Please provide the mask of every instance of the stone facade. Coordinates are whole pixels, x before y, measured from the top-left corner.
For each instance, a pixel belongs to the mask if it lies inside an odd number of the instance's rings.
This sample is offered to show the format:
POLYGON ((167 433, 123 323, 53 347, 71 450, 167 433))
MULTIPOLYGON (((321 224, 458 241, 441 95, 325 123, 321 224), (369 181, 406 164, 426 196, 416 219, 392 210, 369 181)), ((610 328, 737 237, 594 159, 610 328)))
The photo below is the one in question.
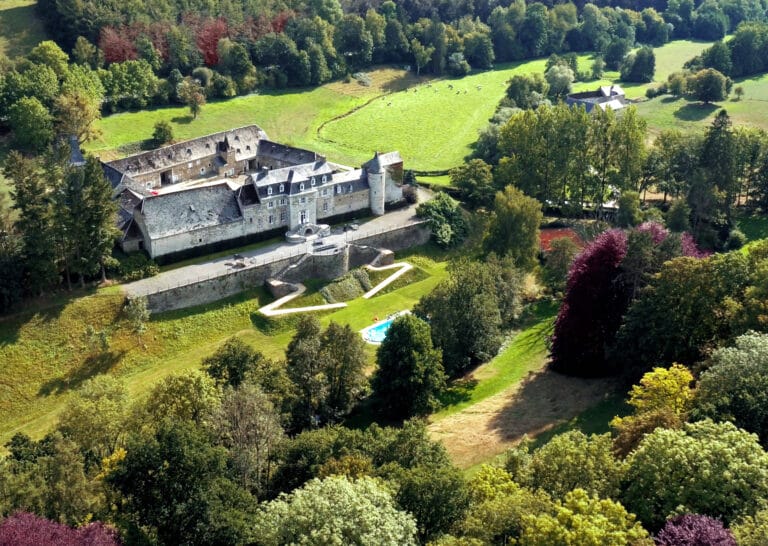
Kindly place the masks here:
POLYGON ((316 224, 323 220, 369 209, 377 216, 385 213, 385 204, 402 201, 403 164, 398 152, 378 154, 358 169, 330 163, 318 153, 273 143, 258 126, 248 126, 176 144, 104 164, 104 171, 120 201, 120 228, 123 233, 121 244, 124 251, 144 250, 153 258, 180 254, 199 247, 238 242, 280 229, 293 230, 305 224, 316 224))

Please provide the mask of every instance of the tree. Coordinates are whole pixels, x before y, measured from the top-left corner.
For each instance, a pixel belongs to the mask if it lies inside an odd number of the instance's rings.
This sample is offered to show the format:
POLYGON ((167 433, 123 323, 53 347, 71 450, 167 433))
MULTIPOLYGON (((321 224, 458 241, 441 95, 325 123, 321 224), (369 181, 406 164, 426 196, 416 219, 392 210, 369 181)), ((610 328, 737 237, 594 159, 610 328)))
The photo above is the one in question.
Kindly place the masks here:
POLYGON ((698 387, 694 415, 699 418, 707 417, 716 420, 727 420, 739 427, 758 435, 763 445, 768 444, 768 393, 765 389, 768 385, 768 335, 751 332, 737 338, 733 347, 724 347, 715 351, 706 363, 707 369, 701 376, 698 387))
POLYGON ((739 546, 762 546, 766 536, 768 536, 768 509, 762 509, 755 514, 742 518, 731 524, 730 529, 739 546))
POLYGON ((321 336, 322 358, 325 364, 324 372, 328 395, 324 405, 324 412, 326 420, 332 422, 340 420, 350 412, 365 389, 367 383, 364 371, 367 363, 367 357, 365 349, 365 343, 359 334, 351 329, 349 325, 342 326, 332 321, 321 336))
POLYGON ((416 545, 416 523, 413 516, 397 509, 389 492, 376 480, 366 477, 353 481, 341 476, 333 476, 322 480, 312 480, 303 487, 263 506, 255 531, 259 544, 274 546, 291 543, 309 543, 362 545, 375 544, 397 546, 416 545))
POLYGON ((145 404, 141 408, 139 418, 143 419, 143 423, 150 427, 156 426, 164 420, 170 420, 176 422, 190 422, 198 426, 209 422, 221 404, 221 392, 211 378, 195 369, 184 372, 167 376, 153 388, 145 404))
POLYGON ((482 544, 503 544, 518 539, 522 530, 524 517, 529 514, 552 513, 554 506, 548 495, 540 490, 534 492, 517 484, 504 469, 484 464, 479 471, 469 480, 470 507, 463 522, 459 526, 464 537, 481 541, 482 544))
POLYGON ((462 52, 454 52, 448 58, 448 71, 451 76, 456 77, 462 77, 466 75, 470 72, 471 68, 470 64, 466 60, 462 52))
POLYGON ((512 323, 518 317, 521 308, 522 274, 513 265, 510 258, 502 260, 491 258, 485 263, 460 260, 449 265, 449 278, 443 281, 429 294, 423 296, 413 311, 429 323, 433 342, 442 352, 444 370, 452 377, 458 377, 474 365, 490 360, 497 353, 501 343, 501 327, 512 323))
POLYGON ((548 96, 549 87, 548 83, 540 73, 534 73, 532 74, 516 74, 509 80, 506 93, 507 98, 514 102, 513 106, 523 109, 533 108, 539 105, 544 96, 548 96))
POLYGON ((451 185, 460 189, 464 201, 472 207, 489 206, 493 200, 494 193, 492 172, 490 166, 480 159, 474 159, 457 167, 450 171, 451 185))
POLYGON ((731 75, 733 64, 731 58, 731 51, 729 46, 720 39, 711 46, 702 52, 701 57, 701 61, 704 68, 712 68, 727 76, 731 75))
POLYGON ((150 313, 146 297, 135 297, 127 300, 124 310, 127 319, 132 332, 136 334, 140 344, 143 344, 141 338, 142 334, 146 331, 147 323, 150 318, 150 313))
POLYGON ((755 435, 740 430, 730 423, 717 424, 706 420, 698 423, 687 424, 680 430, 657 429, 645 437, 635 451, 629 456, 623 501, 650 530, 659 529, 669 515, 689 512, 721 518, 726 525, 741 516, 752 515, 760 508, 768 490, 768 482, 763 478, 768 468, 768 456, 760 446, 755 435))
POLYGON ((23 274, 27 290, 34 294, 40 294, 57 280, 56 256, 54 246, 50 241, 55 240, 52 211, 45 181, 37 161, 25 158, 17 152, 13 151, 9 153, 4 166, 4 174, 13 184, 12 197, 14 201, 14 207, 18 212, 18 220, 14 223, 22 239, 23 274))
POLYGON ((736 86, 734 89, 734 93, 736 96, 736 100, 739 101, 742 99, 745 93, 744 88, 741 86, 736 86))
POLYGON ((72 61, 77 64, 87 66, 94 70, 101 67, 104 62, 104 55, 102 51, 82 36, 78 36, 72 51, 72 61))
POLYGON ((0 524, 0 544, 19 546, 46 546, 50 545, 63 546, 119 546, 121 542, 117 530, 100 522, 93 522, 75 529, 63 524, 54 522, 26 512, 18 512, 4 519, 0 524))
POLYGON ((93 126, 94 122, 101 118, 100 105, 99 100, 91 97, 84 93, 77 91, 71 94, 62 95, 57 98, 55 105, 56 118, 55 122, 58 134, 67 137, 71 135, 75 136, 80 144, 93 139, 100 133, 93 126))
POLYGON ((683 544, 707 544, 719 546, 736 546, 737 542, 729 530, 725 529, 721 521, 710 517, 696 514, 684 514, 668 520, 656 537, 656 544, 660 546, 675 546, 683 544))
POLYGON ((321 359, 321 327, 316 317, 309 315, 301 318, 295 334, 286 350, 286 362, 288 376, 294 384, 298 393, 293 419, 299 428, 318 424, 321 408, 327 396, 327 387, 323 373, 324 364, 321 359))
POLYGON ((567 494, 564 501, 557 503, 554 515, 547 514, 529 515, 524 516, 523 530, 519 542, 520 546, 546 546, 556 544, 564 546, 577 546, 585 544, 598 544, 607 546, 614 544, 653 544, 646 531, 620 503, 591 496, 581 488, 567 494))
POLYGON ((432 236, 438 245, 445 248, 458 245, 467 234, 468 227, 459 203, 453 199, 445 192, 438 192, 434 198, 426 202, 419 204, 416 210, 416 215, 427 220, 427 224, 431 230, 432 236))
POLYGON ((152 138, 154 145, 159 147, 172 142, 174 139, 173 129, 170 123, 165 120, 161 120, 155 123, 152 138))
POLYGON ((14 133, 14 146, 32 152, 39 152, 47 148, 53 140, 53 117, 38 99, 34 97, 23 97, 11 106, 8 112, 8 122, 14 133))
POLYGON ((68 70, 69 57, 53 40, 44 40, 37 45, 27 54, 27 60, 35 64, 47 66, 54 70, 60 80, 64 78, 68 70))
POLYGON ((627 403, 634 408, 633 414, 625 417, 616 416, 610 424, 615 430, 614 449, 621 456, 625 456, 635 449, 644 436, 660 426, 669 429, 678 429, 686 421, 693 402, 694 391, 690 386, 693 382, 693 376, 686 367, 674 363, 669 369, 655 368, 643 375, 639 383, 632 387, 627 403))
POLYGON ((187 78, 179 85, 178 92, 178 96, 183 103, 188 106, 193 117, 194 120, 202 109, 206 102, 204 89, 198 81, 191 78, 187 78))
POLYGON ((507 470, 515 482, 532 490, 541 489, 555 499, 562 499, 571 491, 577 488, 584 490, 589 494, 603 498, 617 498, 624 471, 622 463, 613 457, 610 434, 586 436, 583 432, 574 430, 558 435, 528 456, 528 444, 522 444, 509 453, 507 470))
POLYGON ((246 378, 258 365, 259 361, 264 358, 262 354, 256 351, 237 337, 231 337, 214 354, 204 359, 202 364, 205 371, 220 385, 226 385, 236 388, 240 386, 246 378))
POLYGON ((410 314, 406 314, 395 319, 391 325, 384 340, 377 351, 377 361, 378 367, 372 379, 372 389, 381 411, 391 418, 400 419, 415 415, 427 414, 437 408, 439 403, 437 397, 445 386, 445 376, 443 368, 441 352, 433 347, 429 324, 410 314))
POLYGON ((572 69, 566 65, 562 64, 556 64, 547 70, 544 75, 549 87, 549 95, 556 99, 561 99, 571 91, 572 84, 575 79, 575 75, 572 69))
POLYGON ((644 83, 653 81, 655 70, 655 55, 651 47, 642 47, 634 53, 629 54, 622 63, 620 72, 622 81, 644 83))
POLYGON ((122 511, 140 525, 151 528, 162 543, 248 543, 258 535, 252 535, 254 501, 251 496, 226 478, 226 449, 211 445, 205 433, 190 422, 178 422, 164 421, 149 435, 134 434, 127 443, 126 456, 105 476, 105 481, 116 489, 123 497, 122 511))
POLYGON ((726 88, 727 81, 725 76, 717 70, 709 68, 700 71, 688 79, 687 87, 695 99, 708 104, 711 102, 717 102, 725 100, 728 95, 726 88))
POLYGON ((562 292, 565 287, 569 270, 574 259, 580 249, 578 245, 569 237, 559 237, 551 241, 549 251, 546 251, 544 267, 542 273, 545 284, 550 289, 552 293, 562 292))
POLYGON ((602 79, 605 70, 606 64, 602 56, 596 56, 591 66, 591 70, 590 75, 593 80, 597 80, 602 79))
POLYGON ((541 210, 541 204, 536 200, 525 195, 519 190, 512 186, 507 186, 503 192, 497 192, 495 199, 493 215, 489 227, 489 231, 484 243, 486 251, 494 252, 501 256, 510 255, 515 266, 524 270, 529 270, 533 268, 536 262, 536 256, 539 250, 539 227, 543 217, 541 210))
POLYGON ((624 228, 636 226, 642 222, 642 213, 640 209, 640 194, 634 191, 624 191, 621 195, 618 201, 618 207, 617 222, 619 226, 624 228))
POLYGON ((414 56, 414 60, 416 67, 416 75, 420 75, 420 70, 429 63, 435 50, 435 48, 431 46, 424 46, 417 38, 413 38, 410 44, 410 48, 414 56))
POLYGON ((101 163, 95 156, 89 155, 86 160, 86 164, 82 170, 83 184, 83 195, 86 206, 86 210, 80 221, 85 243, 82 250, 82 255, 84 262, 84 273, 93 275, 100 271, 102 283, 106 281, 106 270, 105 263, 109 259, 119 232, 116 227, 117 206, 112 196, 112 188, 105 176, 101 163))
POLYGON ((214 428, 221 444, 228 449, 230 464, 239 485, 259 495, 264 492, 272 476, 273 462, 278 446, 283 439, 284 434, 280 422, 280 417, 269 398, 256 386, 250 383, 243 383, 239 387, 226 389, 221 406, 213 418, 214 428))
POLYGON ((438 468, 420 467, 396 473, 395 477, 398 487, 395 499, 400 509, 414 516, 418 526, 418 535, 423 544, 449 531, 453 525, 463 517, 469 505, 469 497, 467 485, 461 473, 456 468, 447 466, 438 468))
POLYGON ((673 232, 684 232, 690 229, 690 208, 684 200, 676 200, 671 203, 666 216, 666 226, 673 232))
POLYGON ((355 68, 366 66, 371 62, 373 50, 373 38, 371 34, 365 27, 365 21, 357 15, 353 14, 348 14, 337 22, 333 36, 334 41, 334 45, 338 53, 343 56, 350 67, 355 68))
POLYGON ((66 437, 75 442, 81 450, 88 466, 98 466, 104 458, 112 454, 118 446, 125 430, 128 404, 128 393, 123 383, 110 376, 97 376, 85 382, 69 401, 59 416, 58 430, 66 437))

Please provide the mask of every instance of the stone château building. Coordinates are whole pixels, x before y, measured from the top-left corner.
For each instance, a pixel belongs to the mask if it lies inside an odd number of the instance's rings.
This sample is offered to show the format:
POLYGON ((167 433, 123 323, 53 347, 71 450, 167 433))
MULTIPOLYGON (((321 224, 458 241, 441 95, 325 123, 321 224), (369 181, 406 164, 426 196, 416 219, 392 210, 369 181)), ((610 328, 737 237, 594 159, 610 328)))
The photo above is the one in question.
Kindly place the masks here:
POLYGON ((119 226, 123 234, 120 244, 125 252, 144 250, 153 258, 171 258, 242 244, 322 222, 329 223, 369 210, 374 215, 384 215, 386 205, 402 201, 403 163, 398 152, 378 153, 360 168, 356 169, 329 162, 317 153, 272 142, 259 127, 252 125, 175 144, 102 164, 120 203, 119 226))

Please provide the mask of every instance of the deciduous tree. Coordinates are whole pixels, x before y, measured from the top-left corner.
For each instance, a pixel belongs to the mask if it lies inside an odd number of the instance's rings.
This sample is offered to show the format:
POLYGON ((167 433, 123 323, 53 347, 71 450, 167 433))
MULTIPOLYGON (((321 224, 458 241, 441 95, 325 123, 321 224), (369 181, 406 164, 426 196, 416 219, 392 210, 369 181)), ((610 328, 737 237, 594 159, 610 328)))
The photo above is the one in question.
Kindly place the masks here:
POLYGON ((536 256, 539 250, 539 228, 543 215, 541 211, 541 204, 536 200, 527 196, 513 186, 507 186, 503 192, 497 192, 494 203, 493 216, 490 223, 487 237, 484 244, 487 251, 494 252, 500 256, 510 256, 516 267, 525 270, 529 270, 533 268, 536 262, 536 256))

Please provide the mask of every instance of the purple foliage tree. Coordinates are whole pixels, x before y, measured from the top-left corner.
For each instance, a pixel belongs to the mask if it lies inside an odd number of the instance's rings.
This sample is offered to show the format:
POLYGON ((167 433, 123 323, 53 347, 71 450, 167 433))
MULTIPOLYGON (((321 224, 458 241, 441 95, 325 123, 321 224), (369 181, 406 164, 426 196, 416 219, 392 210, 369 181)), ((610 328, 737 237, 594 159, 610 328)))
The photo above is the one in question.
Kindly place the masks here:
POLYGON ((655 543, 659 546, 737 546, 736 542, 730 531, 724 527, 721 521, 704 515, 694 514, 683 514, 667 521, 665 525, 659 532, 655 539, 655 543))
POLYGON ((659 223, 647 222, 630 231, 610 230, 601 234, 574 260, 569 273, 565 297, 556 319, 551 344, 551 365, 554 370, 571 375, 592 377, 616 374, 620 371, 606 357, 607 349, 613 342, 624 314, 650 274, 657 272, 664 261, 680 255, 702 257, 689 235, 672 234, 659 223))
POLYGON ((113 528, 100 522, 95 522, 77 529, 25 512, 18 512, 0 521, 0 546, 117 546, 121 544, 117 531, 113 528))
POLYGON ((619 302, 622 297, 614 281, 620 273, 620 264, 627 251, 627 237, 624 231, 616 229, 604 232, 588 245, 574 261, 569 272, 566 288, 566 294, 556 319, 551 344, 551 365, 556 371, 573 375, 594 376, 608 374, 605 363, 605 343, 615 332, 624 310, 619 302))

